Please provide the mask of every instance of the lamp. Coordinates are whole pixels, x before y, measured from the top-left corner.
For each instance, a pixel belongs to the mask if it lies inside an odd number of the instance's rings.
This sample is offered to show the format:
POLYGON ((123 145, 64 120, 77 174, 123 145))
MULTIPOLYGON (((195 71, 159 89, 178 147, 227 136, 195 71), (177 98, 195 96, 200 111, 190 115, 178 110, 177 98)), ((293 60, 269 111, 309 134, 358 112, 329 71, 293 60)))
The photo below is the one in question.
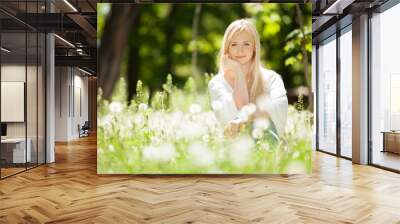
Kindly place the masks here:
POLYGON ((10 53, 12 51, 4 47, 1 47, 1 51, 3 51, 7 53, 10 53))
POLYGON ((344 9, 354 2, 356 0, 337 0, 332 4, 329 7, 323 11, 322 15, 342 14, 344 9))
POLYGON ((85 70, 78 67, 78 71, 79 70, 84 73, 90 76, 92 75, 92 74, 85 70))
POLYGON ((63 0, 65 4, 67 4, 74 12, 78 12, 78 10, 69 2, 67 1, 69 0, 63 0))
POLYGON ((56 34, 53 35, 58 38, 58 39, 62 41, 73 48, 75 48, 75 45, 74 45, 65 39, 60 36, 56 34))

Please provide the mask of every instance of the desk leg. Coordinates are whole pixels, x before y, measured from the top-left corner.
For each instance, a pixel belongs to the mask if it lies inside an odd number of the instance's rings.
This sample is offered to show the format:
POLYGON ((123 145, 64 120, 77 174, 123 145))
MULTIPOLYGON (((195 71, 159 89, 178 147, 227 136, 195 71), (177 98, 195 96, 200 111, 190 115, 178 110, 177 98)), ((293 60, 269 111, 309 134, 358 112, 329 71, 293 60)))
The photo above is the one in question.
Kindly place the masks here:
POLYGON ((382 133, 383 135, 383 150, 380 152, 386 152, 385 148, 386 150, 386 143, 385 139, 386 141, 385 134, 386 133, 382 133))

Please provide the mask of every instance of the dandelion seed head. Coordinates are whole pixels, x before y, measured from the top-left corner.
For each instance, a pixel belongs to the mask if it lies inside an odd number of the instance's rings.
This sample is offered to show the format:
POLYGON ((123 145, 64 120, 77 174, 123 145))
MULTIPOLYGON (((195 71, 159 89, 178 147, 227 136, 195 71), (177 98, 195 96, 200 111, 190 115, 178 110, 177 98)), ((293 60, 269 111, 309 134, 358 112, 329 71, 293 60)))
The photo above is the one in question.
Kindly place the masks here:
POLYGON ((145 121, 143 116, 141 114, 137 114, 139 115, 135 116, 134 120, 134 124, 140 127, 143 126, 145 121))
POLYGON ((214 156, 207 146, 205 144, 199 143, 194 143, 190 145, 188 150, 193 160, 193 164, 194 164, 197 166, 201 166, 203 167, 212 165, 214 162, 214 156))
POLYGON ((157 146, 151 145, 147 147, 143 150, 143 155, 144 159, 154 161, 163 162, 167 162, 171 161, 174 157, 176 152, 174 146, 170 144, 165 144, 163 145, 157 146))
POLYGON ((188 138, 188 139, 201 137, 209 132, 206 126, 200 123, 195 122, 191 121, 185 121, 187 122, 182 122, 177 129, 175 133, 177 138, 188 138))
POLYGON ((144 103, 140 103, 138 107, 139 111, 144 111, 148 109, 148 105, 144 103))
POLYGON ((189 109, 190 113, 195 114, 196 114, 200 113, 202 109, 200 105, 198 104, 191 104, 189 109))
POLYGON ((205 134, 207 135, 203 135, 202 140, 202 141, 207 143, 208 141, 209 143, 209 135, 205 134))
POLYGON ((119 102, 112 102, 111 104, 110 102, 109 108, 112 113, 118 113, 122 111, 123 107, 123 105, 119 102))
POLYGON ((254 141, 248 136, 241 136, 237 138, 236 138, 232 144, 232 148, 230 152, 230 158, 232 163, 236 166, 241 167, 247 164, 249 161, 251 155, 251 151, 254 146, 254 141))
POLYGON ((114 152, 115 150, 114 146, 111 144, 108 146, 109 151, 114 152))
POLYGON ((292 158, 295 159, 299 157, 300 153, 297 151, 296 151, 292 154, 292 158))
POLYGON ((153 145, 159 145, 161 143, 161 139, 159 137, 155 136, 151 138, 153 139, 151 140, 153 145))
POLYGON ((99 126, 101 126, 106 127, 111 125, 113 116, 109 114, 107 114, 107 115, 100 118, 99 119, 99 126))

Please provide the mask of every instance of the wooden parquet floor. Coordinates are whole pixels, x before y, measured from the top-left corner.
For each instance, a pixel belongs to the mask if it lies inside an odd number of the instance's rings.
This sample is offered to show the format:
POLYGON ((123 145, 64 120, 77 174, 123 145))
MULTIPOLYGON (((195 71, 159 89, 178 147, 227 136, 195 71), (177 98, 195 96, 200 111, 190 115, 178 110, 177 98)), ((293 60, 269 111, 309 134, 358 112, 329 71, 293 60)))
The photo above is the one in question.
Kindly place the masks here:
POLYGON ((273 175, 223 175, 213 176, 189 175, 171 176, 153 175, 96 175, 96 138, 90 137, 79 141, 56 145, 56 163, 39 167, 21 174, 0 181, 0 223, 139 223, 284 223, 400 223, 400 175, 368 166, 353 165, 351 162, 318 152, 314 154, 314 170, 312 175, 291 175, 287 176, 273 175))

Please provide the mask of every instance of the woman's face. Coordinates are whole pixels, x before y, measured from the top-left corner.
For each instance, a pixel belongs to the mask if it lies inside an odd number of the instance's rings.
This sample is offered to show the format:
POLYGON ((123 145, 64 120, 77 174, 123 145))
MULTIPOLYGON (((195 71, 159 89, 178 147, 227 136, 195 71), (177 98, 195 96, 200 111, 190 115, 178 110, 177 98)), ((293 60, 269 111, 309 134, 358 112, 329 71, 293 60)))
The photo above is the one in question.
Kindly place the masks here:
POLYGON ((228 50, 228 54, 230 58, 240 63, 241 64, 245 64, 251 61, 254 51, 254 41, 251 35, 246 31, 241 31, 241 32, 234 34, 229 44, 228 50))

